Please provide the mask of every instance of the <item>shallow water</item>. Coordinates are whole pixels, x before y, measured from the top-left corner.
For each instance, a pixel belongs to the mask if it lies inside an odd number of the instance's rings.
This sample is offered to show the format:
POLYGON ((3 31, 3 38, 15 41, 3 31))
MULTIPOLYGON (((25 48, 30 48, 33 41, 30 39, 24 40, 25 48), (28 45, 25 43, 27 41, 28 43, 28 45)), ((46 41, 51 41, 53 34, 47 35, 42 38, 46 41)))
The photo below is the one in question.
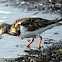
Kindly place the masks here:
MULTIPOLYGON (((11 7, 6 7, 0 6, 0 22, 2 23, 6 23, 13 24, 11 23, 15 22, 15 20, 28 17, 39 17, 51 20, 59 18, 58 19, 62 18, 61 17, 60 14, 56 13, 58 14, 54 13, 49 13, 51 12, 47 13, 45 12, 47 11, 27 11, 25 8, 25 10, 17 8, 11 7)), ((26 38, 22 39, 19 37, 13 36, 6 34, 4 34, 0 36, 0 58, 13 58, 21 56, 19 55, 27 54, 23 51, 27 49, 29 48, 26 48, 26 46, 29 42, 27 41, 32 39, 30 38, 26 38)), ((55 40, 51 42, 56 42, 57 40, 57 42, 62 39, 62 26, 57 26, 55 27, 54 27, 51 29, 46 30, 46 31, 41 34, 40 34, 43 38, 41 46, 45 46, 43 47, 46 48, 46 45, 44 43, 45 40, 47 39, 51 39, 55 40), (53 35, 55 34, 53 33, 59 33, 57 34, 53 35)), ((39 37, 37 37, 33 40, 35 41, 31 44, 31 48, 33 49, 37 49, 36 48, 38 45, 39 41, 39 37)), ((49 46, 52 44, 47 45, 49 46)), ((47 41, 48 43, 48 40, 47 41)))

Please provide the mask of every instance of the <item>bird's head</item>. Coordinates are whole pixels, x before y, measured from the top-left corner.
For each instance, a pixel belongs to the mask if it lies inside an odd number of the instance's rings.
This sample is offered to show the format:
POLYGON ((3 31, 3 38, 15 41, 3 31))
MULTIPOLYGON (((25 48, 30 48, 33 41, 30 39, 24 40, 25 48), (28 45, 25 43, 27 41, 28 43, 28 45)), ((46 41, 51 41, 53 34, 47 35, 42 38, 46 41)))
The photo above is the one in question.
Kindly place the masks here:
POLYGON ((9 34, 15 36, 19 36, 20 34, 20 25, 19 24, 15 25, 17 24, 12 24, 9 31, 9 34))
POLYGON ((19 36, 20 34, 20 27, 21 23, 25 20, 23 19, 19 19, 15 21, 11 26, 10 31, 9 29, 9 34, 13 35, 14 36, 19 36))

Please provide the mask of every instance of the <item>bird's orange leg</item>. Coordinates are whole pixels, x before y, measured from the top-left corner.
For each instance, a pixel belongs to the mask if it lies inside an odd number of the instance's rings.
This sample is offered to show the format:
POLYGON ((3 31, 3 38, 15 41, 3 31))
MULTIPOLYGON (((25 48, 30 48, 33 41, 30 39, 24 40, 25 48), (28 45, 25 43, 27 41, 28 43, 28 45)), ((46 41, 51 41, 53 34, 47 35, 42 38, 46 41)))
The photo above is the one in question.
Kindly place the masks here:
POLYGON ((40 47, 42 39, 41 35, 40 37, 40 41, 39 44, 37 48, 40 49, 42 47, 40 47))
POLYGON ((31 46, 30 45, 34 40, 33 36, 32 39, 32 41, 27 45, 25 46, 27 47, 31 46))

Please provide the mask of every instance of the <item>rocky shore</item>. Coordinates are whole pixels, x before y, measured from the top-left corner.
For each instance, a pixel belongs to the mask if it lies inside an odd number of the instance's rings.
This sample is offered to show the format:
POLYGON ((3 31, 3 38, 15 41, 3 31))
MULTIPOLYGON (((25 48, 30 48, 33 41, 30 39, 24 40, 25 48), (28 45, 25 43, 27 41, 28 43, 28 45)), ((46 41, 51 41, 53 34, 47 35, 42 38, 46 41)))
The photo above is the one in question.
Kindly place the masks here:
MULTIPOLYGON (((27 55, 18 55, 21 57, 15 58, 0 58, 0 62, 62 62, 62 40, 57 43, 52 43, 52 46, 48 47, 48 45, 46 49, 45 48, 42 50, 34 50, 32 49, 23 51, 27 53, 27 55)), ((58 8, 56 4, 56 6, 54 5, 47 5, 38 3, 38 5, 35 1, 35 3, 31 2, 29 2, 25 1, 27 2, 23 1, 21 3, 21 0, 0 0, 1 5, 0 3, 1 7, 3 5, 7 7, 10 6, 11 7, 18 8, 27 9, 28 11, 35 10, 33 11, 38 10, 39 11, 44 10, 49 10, 54 12, 55 11, 56 11, 60 13, 62 16, 62 9, 60 8, 62 8, 60 3, 60 5, 58 8)), ((49 42, 48 43, 46 42, 44 43, 47 45, 49 42)), ((55 34, 57 34, 56 32, 55 34)), ((47 12, 48 12, 49 11, 47 11, 47 12)), ((36 14, 36 13, 35 12, 35 14, 36 14)), ((53 41, 54 41, 54 40, 53 39, 53 41)), ((41 46, 41 48, 42 48, 42 47, 41 46)))
POLYGON ((5 58, 7 59, 2 58, 2 60, 0 57, 0 62, 62 62, 62 40, 56 43, 53 43, 52 46, 48 47, 47 45, 47 48, 42 50, 32 50, 34 49, 28 50, 23 51, 27 53, 27 55, 22 55, 21 57, 17 58, 5 58))
POLYGON ((47 10, 54 11, 58 11, 62 12, 62 7, 61 3, 58 3, 58 2, 54 4, 49 3, 49 2, 44 0, 44 1, 39 0, 41 1, 39 1, 35 0, 37 1, 31 0, 32 1, 28 0, 2 0, 0 1, 1 5, 2 5, 2 4, 7 7, 10 6, 16 8, 17 7, 18 8, 27 9, 28 11, 35 10, 41 11, 42 10, 47 10))

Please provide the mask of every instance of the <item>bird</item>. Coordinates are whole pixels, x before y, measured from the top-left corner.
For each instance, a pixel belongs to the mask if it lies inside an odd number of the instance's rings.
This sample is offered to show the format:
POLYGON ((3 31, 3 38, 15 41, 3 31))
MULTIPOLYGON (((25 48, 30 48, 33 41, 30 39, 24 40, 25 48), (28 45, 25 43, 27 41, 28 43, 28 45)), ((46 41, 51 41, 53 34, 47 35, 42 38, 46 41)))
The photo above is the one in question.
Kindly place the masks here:
POLYGON ((62 21, 62 19, 58 20, 49 20, 41 18, 24 18, 16 20, 13 24, 10 24, 12 25, 6 24, 4 26, 6 27, 4 32, 3 27, 3 24, 0 24, 1 25, 0 28, 0 32, 2 27, 2 30, 1 35, 3 31, 3 33, 6 33, 14 36, 18 36, 22 38, 28 38, 32 37, 32 39, 30 43, 25 46, 28 47, 29 47, 32 42, 33 42, 35 37, 39 36, 40 38, 39 44, 38 44, 37 48, 40 49, 41 48, 40 44, 41 46, 42 36, 39 35, 49 28, 51 28, 55 26, 57 22, 62 21))

